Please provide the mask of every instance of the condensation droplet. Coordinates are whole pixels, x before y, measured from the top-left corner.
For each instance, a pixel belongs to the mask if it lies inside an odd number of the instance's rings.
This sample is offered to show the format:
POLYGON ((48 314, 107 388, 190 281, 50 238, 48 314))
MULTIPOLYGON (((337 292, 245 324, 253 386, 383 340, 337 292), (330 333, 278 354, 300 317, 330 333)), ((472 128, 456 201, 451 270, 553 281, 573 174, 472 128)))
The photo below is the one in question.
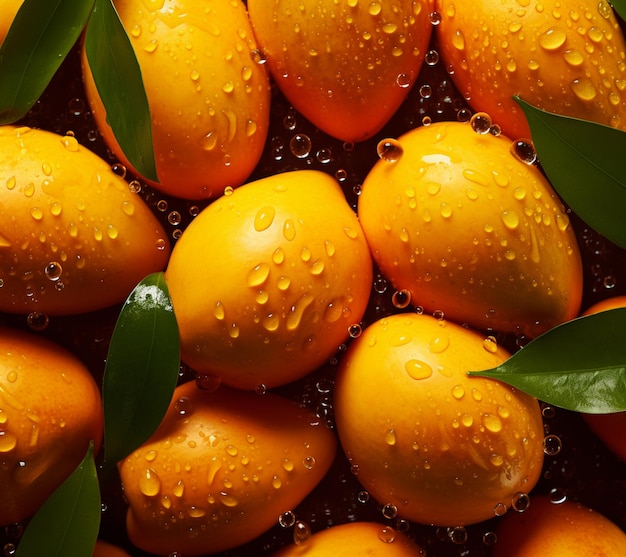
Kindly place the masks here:
POLYGON ((563 46, 567 39, 567 34, 561 27, 556 26, 550 28, 540 35, 539 40, 539 44, 544 50, 553 51, 563 46))
POLYGON ((488 113, 482 112, 478 112, 473 114, 470 120, 470 124, 474 132, 479 134, 484 135, 489 133, 492 126, 492 120, 488 113))
POLYGON ((433 370, 431 366, 427 363, 420 360, 414 359, 409 359, 405 364, 405 369, 410 377, 417 380, 426 379, 432 376, 433 370))
POLYGON ((280 514, 278 520, 279 525, 284 528, 290 528, 294 526, 296 521, 296 517, 293 511, 287 511, 280 514))
POLYGON ((403 155, 404 151, 400 143, 396 139, 388 138, 380 141, 377 145, 377 153, 380 159, 392 163, 397 162, 403 155))
POLYGON ((399 309, 403 309, 409 306, 411 302, 411 295, 410 291, 406 290, 398 290, 393 293, 392 298, 392 302, 395 307, 399 309))
POLYGON ((297 158, 301 159, 305 158, 309 156, 311 152, 312 144, 311 140, 309 136, 304 134, 295 134, 290 140, 289 144, 291 153, 297 158))
POLYGON ((545 454, 549 456, 555 456, 561 452, 562 446, 562 442, 559 436, 552 434, 545 436, 543 443, 543 449, 545 454))
POLYGON ((530 165, 534 164, 537 160, 537 154, 532 141, 528 139, 519 139, 512 142, 510 150, 513 155, 519 160, 524 163, 530 165))
POLYGON ((294 524, 293 539, 295 544, 300 545, 308 542, 311 536, 311 531, 310 526, 306 523, 302 521, 298 521, 294 524))

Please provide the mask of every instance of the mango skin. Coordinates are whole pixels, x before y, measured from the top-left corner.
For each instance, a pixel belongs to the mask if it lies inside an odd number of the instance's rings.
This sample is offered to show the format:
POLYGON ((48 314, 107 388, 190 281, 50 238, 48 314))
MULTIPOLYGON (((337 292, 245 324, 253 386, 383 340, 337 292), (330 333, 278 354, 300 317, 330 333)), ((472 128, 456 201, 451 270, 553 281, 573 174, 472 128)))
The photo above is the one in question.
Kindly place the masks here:
MULTIPOLYGON (((242 184, 253 171, 262 154, 269 127, 270 83, 266 68, 251 58, 258 47, 242 0, 170 0, 166 1, 115 0, 114 5, 128 34, 141 70, 152 119, 152 135, 158 182, 146 181, 163 193, 186 199, 205 199, 219 197, 226 187, 236 187, 242 184)), ((137 172, 122 151, 107 121, 107 114, 96 87, 84 49, 82 49, 83 78, 89 103, 99 129, 108 146, 127 167, 137 172)))
POLYGON ((254 539, 275 524, 281 513, 294 508, 322 479, 332 464, 336 451, 336 437, 315 415, 286 399, 272 393, 259 395, 222 386, 215 390, 203 390, 202 385, 192 381, 177 387, 165 417, 155 434, 141 447, 118 464, 128 506, 127 528, 131 542, 143 550, 165 557, 176 551, 186 555, 206 555, 230 549, 254 539))
POLYGON ((94 444, 94 455, 99 451, 103 432, 103 415, 100 391, 90 372, 80 360, 59 345, 37 335, 5 327, 0 327, 0 525, 11 524, 32 516, 52 493, 74 470, 84 457, 91 440, 94 444))
POLYGON ((64 315, 84 313, 111 306, 124 300, 139 281, 149 274, 164 269, 170 252, 170 245, 165 230, 141 198, 131 192, 126 181, 113 172, 109 164, 81 145, 70 135, 64 137, 50 132, 24 127, 0 126, 0 311, 10 313, 41 312, 50 315, 64 315))
POLYGON ((380 159, 365 178, 358 204, 358 215, 374 259, 396 289, 410 291, 412 304, 421 306, 428 312, 443 311, 447 319, 460 323, 467 323, 479 330, 492 330, 534 337, 556 325, 577 316, 582 299, 582 262, 574 230, 563 204, 538 168, 524 163, 511 153, 512 141, 507 137, 476 133, 472 124, 450 121, 415 128, 397 139, 393 160, 380 159))
POLYGON ((271 73, 278 87, 300 113, 326 133, 345 141, 362 141, 371 137, 385 125, 399 107, 416 81, 432 34, 432 26, 429 16, 434 8, 434 0, 389 0, 378 2, 345 0, 341 1, 317 0, 304 3, 298 0, 249 0, 248 5, 251 20, 271 73))

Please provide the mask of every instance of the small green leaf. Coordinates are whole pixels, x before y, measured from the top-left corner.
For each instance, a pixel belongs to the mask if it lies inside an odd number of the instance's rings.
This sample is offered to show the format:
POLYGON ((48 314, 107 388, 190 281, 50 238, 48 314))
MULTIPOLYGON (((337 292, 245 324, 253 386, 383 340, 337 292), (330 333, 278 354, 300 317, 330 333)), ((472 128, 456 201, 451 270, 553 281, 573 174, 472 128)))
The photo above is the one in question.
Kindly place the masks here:
POLYGON ((98 91, 106 110, 107 120, 117 140, 127 159, 144 178, 158 182, 153 146, 150 110, 139 65, 130 41, 111 0, 95 0, 95 5, 85 33, 85 46, 87 58, 98 91))
POLYGON ((538 109, 516 97, 526 115, 531 130, 532 138, 542 166, 555 190, 583 221, 608 239, 621 247, 626 248, 626 227, 624 223, 624 208, 626 204, 626 165, 623 157, 626 152, 626 132, 606 126, 578 119, 557 115, 538 109))
POLYGON ((626 410, 626 308, 618 308, 575 319, 558 326, 536 338, 501 365, 490 370, 469 372, 469 374, 494 378, 509 384, 543 401, 566 409, 588 413, 612 413, 626 410))
POLYGON ((158 272, 148 276, 137 285, 126 301, 120 313, 110 343, 103 382, 103 397, 105 428, 105 462, 110 465, 124 458, 149 438, 159 425, 167 409, 177 382, 180 362, 180 346, 178 329, 163 272, 158 272))
POLYGON ((0 124, 12 123, 24 116, 40 97, 72 47, 76 42, 86 23, 93 6, 94 0, 24 0, 0 48, 0 124))
POLYGON ((101 516, 101 502, 99 485, 93 451, 93 443, 91 443, 83 460, 62 485, 57 488, 32 518, 21 539, 17 548, 16 557, 91 557, 99 531, 101 516))

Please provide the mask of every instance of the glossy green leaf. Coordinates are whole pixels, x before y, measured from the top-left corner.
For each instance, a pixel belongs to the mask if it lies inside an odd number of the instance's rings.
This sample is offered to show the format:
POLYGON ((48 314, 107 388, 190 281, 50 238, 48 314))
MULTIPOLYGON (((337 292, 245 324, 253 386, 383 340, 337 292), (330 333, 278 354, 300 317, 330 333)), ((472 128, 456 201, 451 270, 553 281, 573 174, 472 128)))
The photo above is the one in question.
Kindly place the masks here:
POLYGON ((92 442, 83 460, 75 470, 67 479, 46 501, 30 521, 18 545, 16 557, 91 557, 98 534, 101 517, 101 502, 99 485, 93 450, 92 442))
POLYGON ((578 216, 595 230, 617 245, 626 248, 626 227, 624 223, 624 208, 626 204, 626 132, 602 125, 578 119, 556 115, 536 108, 517 97, 516 99, 524 111, 530 126, 533 141, 541 164, 553 187, 578 216))
POLYGON ((0 48, 0 124, 12 123, 25 116, 42 94, 68 53, 76 42, 86 23, 93 6, 94 0, 24 0, 0 48))
POLYGON ((126 301, 120 313, 110 343, 103 382, 103 396, 105 427, 105 460, 109 466, 124 458, 149 438, 159 425, 171 400, 172 394, 177 382, 180 362, 180 347, 178 329, 163 272, 158 272, 148 276, 137 285, 126 301))
POLYGON ((626 20, 626 0, 611 0, 610 3, 613 7, 616 13, 624 20, 626 20))
POLYGON ((589 413, 610 413, 626 410, 626 307, 606 311, 572 320, 556 327, 536 338, 501 365, 491 370, 470 372, 470 375, 491 377, 509 384, 543 401, 565 409, 589 413))
POLYGON ((95 0, 94 10, 89 21, 85 35, 85 46, 87 58, 98 91, 106 110, 107 121, 127 159, 142 176, 153 181, 158 182, 153 148, 150 110, 142 78, 141 71, 128 36, 113 5, 111 0, 95 0))

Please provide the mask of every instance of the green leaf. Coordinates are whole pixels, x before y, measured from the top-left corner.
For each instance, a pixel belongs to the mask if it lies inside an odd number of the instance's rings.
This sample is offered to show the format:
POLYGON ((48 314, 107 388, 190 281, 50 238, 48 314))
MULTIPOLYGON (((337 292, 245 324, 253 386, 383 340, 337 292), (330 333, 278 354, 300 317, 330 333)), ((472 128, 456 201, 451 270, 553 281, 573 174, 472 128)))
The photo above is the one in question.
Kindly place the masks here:
POLYGON ((588 413, 612 413, 626 410, 626 308, 618 308, 575 319, 558 326, 536 338, 501 365, 490 370, 469 372, 469 374, 494 378, 509 384, 545 402, 570 410, 588 413))
POLYGON ((14 122, 25 116, 42 94, 68 53, 76 42, 86 23, 93 6, 94 0, 24 0, 0 48, 0 125, 14 122))
POLYGON ((103 397, 105 428, 105 446, 104 454, 107 465, 114 464, 129 454, 149 438, 158 427, 167 409, 177 382, 180 362, 180 345, 177 325, 163 272, 158 272, 148 276, 137 285, 126 301, 120 313, 110 343, 103 382, 103 397))
POLYGON ((21 539, 17 548, 16 557, 91 557, 97 539, 101 517, 101 502, 98 478, 94 458, 92 441, 83 460, 62 485, 57 488, 32 518, 21 539))
POLYGON ((106 109, 107 121, 111 127, 119 145, 130 163, 144 178, 158 182, 153 146, 150 110, 139 65, 130 41, 111 0, 95 0, 95 5, 85 33, 85 48, 88 61, 99 94, 106 109))
POLYGON ((626 248, 626 227, 624 223, 624 208, 626 204, 626 164, 624 158, 626 151, 626 133, 607 126, 574 118, 557 115, 538 109, 516 97, 525 113, 530 126, 532 138, 542 166, 553 187, 578 216, 595 230, 620 247, 626 248))
POLYGON ((611 0, 610 3, 614 9, 614 10, 622 19, 626 19, 626 0, 611 0))

